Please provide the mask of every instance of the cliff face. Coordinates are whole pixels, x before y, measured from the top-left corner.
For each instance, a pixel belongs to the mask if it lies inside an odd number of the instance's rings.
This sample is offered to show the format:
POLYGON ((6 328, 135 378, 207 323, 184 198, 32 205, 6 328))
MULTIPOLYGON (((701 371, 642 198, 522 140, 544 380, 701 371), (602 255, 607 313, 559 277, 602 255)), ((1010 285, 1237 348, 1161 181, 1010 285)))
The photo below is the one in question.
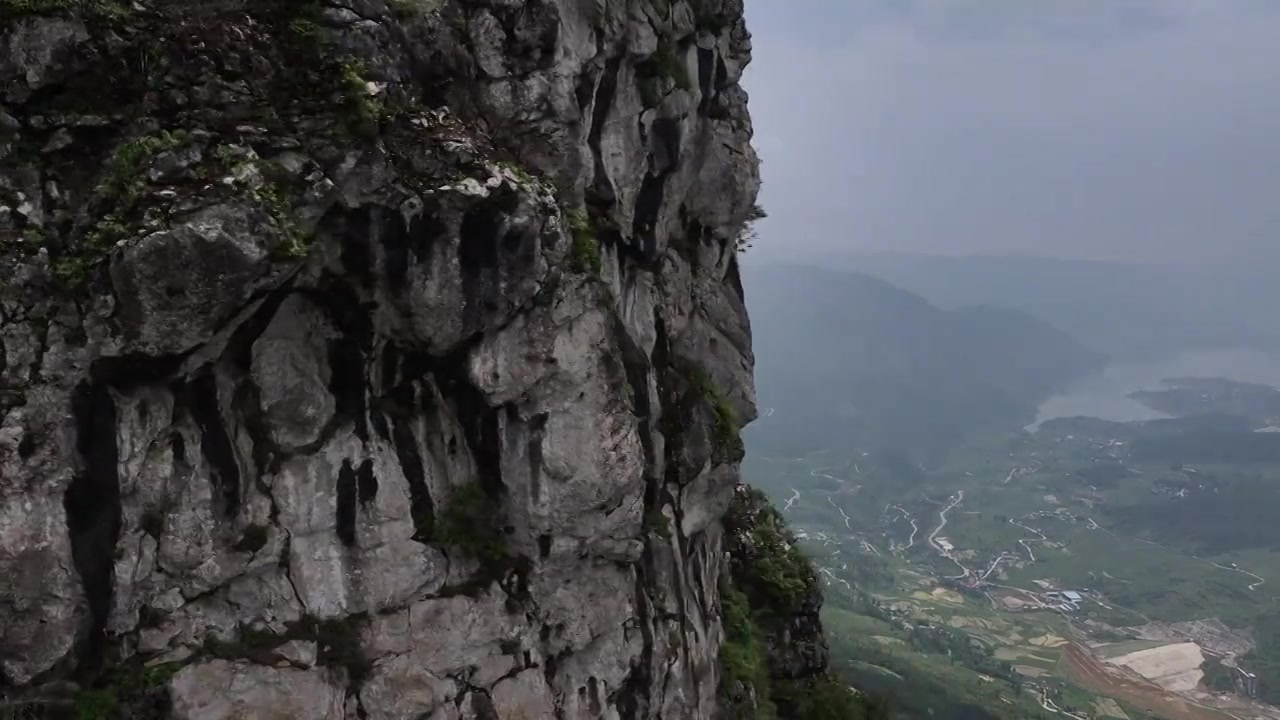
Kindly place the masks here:
POLYGON ((754 417, 750 343, 733 243, 754 202, 759 180, 740 75, 751 54, 740 0, 172 0, 0 0, 0 681, 1 705, 23 712, 158 718, 707 718, 715 714, 723 517, 737 483, 738 426, 754 417))

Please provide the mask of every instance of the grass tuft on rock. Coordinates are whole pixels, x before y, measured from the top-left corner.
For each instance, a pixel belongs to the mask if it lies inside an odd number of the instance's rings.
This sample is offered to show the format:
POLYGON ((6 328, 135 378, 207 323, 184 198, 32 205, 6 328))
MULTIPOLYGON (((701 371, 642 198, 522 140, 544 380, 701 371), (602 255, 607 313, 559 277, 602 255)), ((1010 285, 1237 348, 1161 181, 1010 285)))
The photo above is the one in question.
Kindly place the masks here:
POLYGON ((164 131, 127 140, 117 145, 105 163, 100 180, 94 191, 93 202, 105 212, 99 220, 81 234, 79 238, 63 246, 53 263, 54 276, 65 289, 76 289, 84 285, 92 268, 107 256, 116 243, 129 235, 131 221, 147 191, 148 185, 147 171, 155 159, 162 154, 177 149, 191 140, 191 135, 184 130, 164 131))
MULTIPOLYGON (((145 713, 157 694, 163 692, 170 679, 185 666, 185 662, 175 662, 145 665, 140 662, 132 662, 127 665, 117 669, 101 681, 100 686, 79 690, 71 698, 71 716, 75 720, 116 720, 123 717, 138 718, 151 717, 145 713)), ((0 718, 7 717, 0 710, 0 718)))
POLYGON ((378 136, 384 111, 384 102, 371 92, 369 83, 364 76, 366 71, 362 64, 354 60, 347 60, 340 65, 340 88, 342 96, 342 106, 349 130, 357 136, 367 140, 373 139, 378 136))
POLYGON ((254 190, 253 197, 271 218, 272 223, 282 236, 282 240, 275 250, 277 256, 284 259, 294 259, 305 257, 310 247, 310 242, 298 225, 293 208, 288 200, 288 192, 280 186, 269 184, 254 190))
POLYGON ((575 208, 564 213, 572 239, 571 254, 571 263, 574 271, 599 275, 602 268, 599 243, 595 233, 590 219, 585 210, 575 208))
POLYGON ((497 500, 489 495, 480 484, 474 482, 456 489, 441 514, 435 527, 435 538, 442 544, 460 549, 487 563, 495 564, 504 562, 509 556, 509 549, 503 533, 504 521, 500 505, 497 500))

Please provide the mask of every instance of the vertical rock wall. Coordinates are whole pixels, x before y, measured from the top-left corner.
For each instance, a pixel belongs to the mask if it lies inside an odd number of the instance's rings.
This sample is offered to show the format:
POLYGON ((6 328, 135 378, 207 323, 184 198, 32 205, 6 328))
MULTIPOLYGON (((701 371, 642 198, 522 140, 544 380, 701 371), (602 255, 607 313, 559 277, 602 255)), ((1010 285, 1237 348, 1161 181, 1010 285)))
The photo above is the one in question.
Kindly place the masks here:
POLYGON ((105 708, 103 717, 244 718, 711 718, 716 704, 722 520, 737 481, 738 427, 754 417, 749 331, 732 243, 754 205, 759 177, 740 75, 751 54, 740 0, 137 0, 2 0, 0 10, 0 693, 9 709, 47 712, 105 708))

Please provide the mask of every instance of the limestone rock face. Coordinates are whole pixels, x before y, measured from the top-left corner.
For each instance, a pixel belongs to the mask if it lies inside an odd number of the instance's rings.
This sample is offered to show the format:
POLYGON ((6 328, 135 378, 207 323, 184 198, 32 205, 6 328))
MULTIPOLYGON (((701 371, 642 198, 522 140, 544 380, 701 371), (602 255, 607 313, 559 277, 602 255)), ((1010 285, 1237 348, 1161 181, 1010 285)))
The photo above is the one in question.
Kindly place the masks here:
POLYGON ((759 178, 740 74, 752 54, 739 0, 302 0, 295 2, 102 0, 91 3, 22 3, 0 9, 0 705, 60 708, 105 695, 129 717, 341 719, 712 718, 717 704, 722 518, 738 481, 739 425, 755 417, 750 337, 733 243, 754 206, 759 178))

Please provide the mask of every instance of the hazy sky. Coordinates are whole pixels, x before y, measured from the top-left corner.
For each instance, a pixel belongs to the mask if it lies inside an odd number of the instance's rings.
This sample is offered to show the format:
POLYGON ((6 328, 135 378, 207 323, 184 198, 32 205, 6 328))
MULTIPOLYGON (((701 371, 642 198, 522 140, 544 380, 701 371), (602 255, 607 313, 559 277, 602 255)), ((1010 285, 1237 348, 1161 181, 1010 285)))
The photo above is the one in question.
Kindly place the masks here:
POLYGON ((753 253, 784 257, 805 249, 893 250, 924 253, 1015 253, 1103 259, 1161 259, 1181 264, 1221 260, 1234 264, 1280 263, 1280 0, 746 0, 756 54, 746 78, 766 182, 761 200, 769 214, 753 253))

